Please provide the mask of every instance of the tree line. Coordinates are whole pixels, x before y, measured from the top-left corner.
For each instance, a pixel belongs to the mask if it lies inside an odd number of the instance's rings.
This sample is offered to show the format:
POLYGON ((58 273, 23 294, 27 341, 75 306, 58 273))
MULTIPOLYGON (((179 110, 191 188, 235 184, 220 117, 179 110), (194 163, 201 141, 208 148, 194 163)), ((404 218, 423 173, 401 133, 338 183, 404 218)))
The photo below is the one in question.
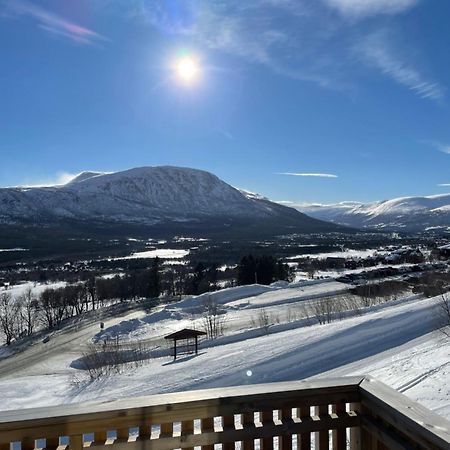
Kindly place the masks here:
MULTIPOLYGON (((79 281, 59 288, 49 287, 37 293, 30 288, 26 289, 22 295, 14 297, 7 290, 0 293, 0 330, 7 345, 20 338, 32 335, 35 331, 45 329, 49 330, 59 326, 65 320, 116 302, 123 302, 141 299, 157 298, 161 296, 180 298, 185 295, 197 295, 219 289, 217 265, 200 262, 194 264, 191 268, 184 265, 178 265, 170 267, 163 267, 159 258, 154 258, 148 268, 121 273, 111 277, 98 277, 92 276, 85 281, 79 281)), ((278 280, 292 281, 292 272, 288 266, 272 256, 255 257, 246 254, 241 260, 234 272, 237 284, 269 284, 278 280)))

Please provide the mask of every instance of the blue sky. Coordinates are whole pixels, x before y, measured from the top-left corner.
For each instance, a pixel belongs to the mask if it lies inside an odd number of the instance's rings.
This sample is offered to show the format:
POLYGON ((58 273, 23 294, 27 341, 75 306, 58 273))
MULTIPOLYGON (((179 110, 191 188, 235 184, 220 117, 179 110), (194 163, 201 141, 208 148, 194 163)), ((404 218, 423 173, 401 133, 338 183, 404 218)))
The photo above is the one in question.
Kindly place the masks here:
POLYGON ((448 25, 450 21, 450 2, 435 0, 165 0, 56 0, 52 1, 0 0, 0 186, 58 182, 84 170, 114 171, 144 165, 174 165, 208 169, 235 186, 258 192, 277 200, 300 202, 370 201, 409 195, 423 195, 449 192, 450 135, 448 25), (189 82, 182 80, 174 67, 186 56, 196 63, 196 76, 189 82))

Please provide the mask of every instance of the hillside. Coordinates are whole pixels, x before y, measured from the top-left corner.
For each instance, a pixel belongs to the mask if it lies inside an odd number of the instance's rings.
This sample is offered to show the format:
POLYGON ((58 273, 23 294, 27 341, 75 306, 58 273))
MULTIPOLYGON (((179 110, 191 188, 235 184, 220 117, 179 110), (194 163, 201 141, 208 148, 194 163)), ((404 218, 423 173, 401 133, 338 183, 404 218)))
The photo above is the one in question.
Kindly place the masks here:
POLYGON ((346 289, 346 285, 330 280, 321 280, 280 287, 249 286, 233 288, 212 294, 226 311, 226 335, 211 342, 203 341, 199 357, 187 357, 173 363, 170 356, 157 355, 162 336, 187 326, 201 326, 202 320, 197 311, 205 297, 193 297, 174 304, 162 305, 159 310, 148 314, 143 311, 129 312, 121 317, 105 318, 105 332, 99 335, 98 322, 56 332, 47 344, 39 342, 24 352, 0 363, 0 394, 3 400, 2 409, 20 408, 30 404, 39 406, 88 401, 96 401, 191 389, 299 379, 316 376, 360 374, 371 374, 445 417, 450 417, 448 345, 439 333, 433 332, 440 299, 425 299, 418 296, 409 296, 368 308, 354 315, 323 325, 301 315, 302 308, 313 305, 322 298, 346 289), (122 341, 135 340, 156 350, 156 355, 143 364, 92 382, 83 382, 82 371, 76 369, 78 360, 92 338, 101 341, 107 335, 120 335, 122 341), (271 324, 267 333, 254 324, 262 310, 269 315, 271 324))
POLYGON ((421 231, 429 229, 439 229, 446 230, 450 229, 450 194, 418 197, 405 197, 365 204, 353 202, 345 202, 327 205, 311 205, 299 206, 298 210, 315 218, 357 228, 371 228, 400 231, 421 231))

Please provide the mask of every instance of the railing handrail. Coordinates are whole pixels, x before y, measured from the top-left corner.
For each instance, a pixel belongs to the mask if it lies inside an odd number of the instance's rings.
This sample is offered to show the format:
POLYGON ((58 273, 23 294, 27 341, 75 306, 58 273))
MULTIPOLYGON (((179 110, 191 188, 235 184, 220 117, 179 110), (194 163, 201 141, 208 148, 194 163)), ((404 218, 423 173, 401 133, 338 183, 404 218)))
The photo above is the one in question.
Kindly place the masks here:
POLYGON ((365 376, 360 384, 361 402, 362 406, 369 409, 374 414, 379 415, 383 420, 391 425, 401 429, 403 433, 407 435, 426 448, 434 448, 433 445, 439 448, 446 448, 450 449, 450 422, 442 417, 383 383, 370 376, 365 376))
MULTIPOLYGON (((34 448, 29 443, 35 439, 74 436, 82 442, 84 433, 105 433, 109 430, 122 430, 126 437, 128 428, 136 427, 144 429, 154 424, 161 425, 161 440, 150 448, 184 448, 196 445, 205 445, 242 439, 265 438, 287 434, 318 432, 325 443, 329 430, 338 430, 340 446, 332 448, 342 448, 346 429, 361 429, 361 443, 354 437, 351 449, 370 448, 364 441, 364 433, 375 436, 389 448, 402 449, 412 448, 411 442, 419 444, 419 448, 450 450, 450 422, 369 376, 355 376, 329 379, 318 379, 251 385, 152 395, 137 398, 26 409, 0 412, 0 448, 8 442, 27 440, 29 449, 34 448), (222 417, 228 424, 220 433, 203 431, 201 435, 188 432, 183 439, 163 432, 165 425, 178 422, 192 424, 194 420, 210 421, 215 417, 222 417), (234 415, 252 417, 255 412, 261 413, 262 427, 234 428, 234 415), (278 422, 273 419, 273 411, 277 411, 284 419, 278 422), (290 414, 294 407, 299 411, 298 420, 290 414), (316 419, 309 417, 313 406, 316 419)), ((80 449, 72 444, 68 448, 80 449)))
POLYGON ((349 400, 358 400, 358 385, 364 379, 358 376, 329 379, 306 380, 228 387, 160 394, 124 399, 91 403, 82 403, 59 406, 33 408, 16 411, 0 412, 0 433, 21 430, 27 426, 48 426, 67 425, 69 419, 73 427, 78 422, 84 424, 101 420, 109 420, 112 427, 117 419, 122 425, 126 421, 131 421, 145 417, 150 420, 157 415, 159 420, 181 421, 190 418, 194 415, 196 419, 221 415, 242 412, 250 405, 255 408, 285 404, 287 399, 292 398, 293 408, 303 396, 311 405, 317 403, 312 400, 319 395, 327 395, 327 400, 334 396, 345 398, 344 394, 354 394, 349 400))

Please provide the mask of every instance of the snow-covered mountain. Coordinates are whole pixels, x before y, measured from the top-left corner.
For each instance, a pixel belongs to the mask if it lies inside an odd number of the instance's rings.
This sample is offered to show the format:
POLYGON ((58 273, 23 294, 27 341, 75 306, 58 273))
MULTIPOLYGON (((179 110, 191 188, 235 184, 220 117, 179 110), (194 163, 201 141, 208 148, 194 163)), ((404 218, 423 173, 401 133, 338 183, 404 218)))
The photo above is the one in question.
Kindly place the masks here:
POLYGON ((445 229, 450 229, 450 194, 418 197, 405 197, 365 204, 353 202, 346 202, 328 205, 313 205, 297 206, 298 210, 313 217, 323 220, 358 228, 372 228, 392 230, 417 231, 436 228, 445 229))
POLYGON ((195 222, 215 219, 241 221, 269 221, 282 224, 286 227, 295 227, 295 231, 331 231, 339 229, 334 225, 325 223, 309 217, 294 209, 285 207, 260 197, 249 195, 236 189, 210 173, 200 170, 167 166, 160 167, 142 167, 114 173, 84 172, 65 185, 46 187, 20 187, 0 189, 0 224, 56 224, 61 221, 120 223, 131 223, 147 225, 163 224, 169 222, 195 222))

